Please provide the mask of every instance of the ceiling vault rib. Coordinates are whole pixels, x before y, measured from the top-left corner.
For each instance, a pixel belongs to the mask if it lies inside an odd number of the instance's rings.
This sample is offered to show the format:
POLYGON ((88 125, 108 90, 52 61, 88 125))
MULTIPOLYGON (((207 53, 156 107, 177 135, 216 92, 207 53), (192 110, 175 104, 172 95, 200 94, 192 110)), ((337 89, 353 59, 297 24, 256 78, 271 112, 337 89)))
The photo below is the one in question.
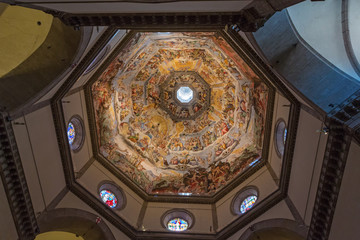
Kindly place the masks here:
POLYGON ((303 218, 301 216, 296 207, 288 195, 284 200, 293 216, 296 221, 300 223, 300 224, 305 226, 306 225, 303 218))

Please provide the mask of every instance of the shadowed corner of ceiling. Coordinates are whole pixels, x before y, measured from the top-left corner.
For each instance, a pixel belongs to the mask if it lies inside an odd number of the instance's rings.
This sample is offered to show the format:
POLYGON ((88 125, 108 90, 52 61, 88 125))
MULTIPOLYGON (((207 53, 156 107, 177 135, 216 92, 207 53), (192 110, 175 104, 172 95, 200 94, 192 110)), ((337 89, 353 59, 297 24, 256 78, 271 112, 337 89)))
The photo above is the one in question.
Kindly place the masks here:
POLYGON ((24 105, 51 83, 71 65, 80 43, 81 39, 81 32, 75 30, 71 27, 65 26, 61 21, 42 11, 0 3, 0 29, 2 29, 0 36, 0 51, 1 55, 0 62, 0 104, 5 110, 9 112, 24 105))

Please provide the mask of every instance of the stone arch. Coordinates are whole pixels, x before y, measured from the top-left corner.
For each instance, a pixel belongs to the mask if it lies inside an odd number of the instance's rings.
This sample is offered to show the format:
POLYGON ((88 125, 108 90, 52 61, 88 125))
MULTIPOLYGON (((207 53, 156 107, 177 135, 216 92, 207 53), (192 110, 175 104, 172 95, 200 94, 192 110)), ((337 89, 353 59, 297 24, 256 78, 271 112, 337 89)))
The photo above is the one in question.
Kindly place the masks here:
POLYGON ((111 231, 107 225, 103 220, 96 224, 96 220, 98 216, 92 213, 83 210, 70 208, 60 208, 44 212, 38 219, 38 224, 40 229, 40 233, 52 231, 62 231, 76 234, 83 237, 84 240, 96 240, 100 239, 115 240, 115 238, 111 231))
POLYGON ((279 231, 284 230, 288 232, 294 233, 295 235, 299 236, 299 239, 306 239, 308 231, 308 227, 297 222, 292 220, 279 218, 277 219, 271 219, 258 222, 252 225, 243 233, 239 239, 240 240, 246 240, 251 239, 256 236, 257 233, 261 233, 261 232, 273 230, 274 231, 279 231))

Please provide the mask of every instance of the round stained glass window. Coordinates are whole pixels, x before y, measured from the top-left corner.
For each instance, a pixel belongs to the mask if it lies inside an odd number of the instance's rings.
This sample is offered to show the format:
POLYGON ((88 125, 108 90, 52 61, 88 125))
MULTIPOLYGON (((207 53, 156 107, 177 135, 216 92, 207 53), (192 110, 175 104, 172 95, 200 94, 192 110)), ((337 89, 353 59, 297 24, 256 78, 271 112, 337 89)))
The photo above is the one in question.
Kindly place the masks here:
POLYGON ((177 99, 182 103, 188 103, 193 99, 194 95, 194 94, 193 90, 189 87, 183 86, 184 87, 180 87, 177 91, 177 99))
POLYGON ((167 228, 171 231, 184 231, 188 229, 188 222, 181 218, 173 218, 175 219, 171 219, 167 224, 167 228))
POLYGON ((75 152, 79 151, 81 148, 84 142, 84 138, 85 134, 83 122, 80 116, 76 115, 70 119, 70 120, 67 126, 67 134, 68 142, 70 146, 71 150, 73 150, 75 152))
POLYGON ((243 213, 247 212, 249 210, 254 206, 257 199, 257 196, 253 195, 252 196, 248 196, 248 197, 244 199, 240 206, 240 212, 243 213))
POLYGON ((103 190, 100 192, 100 196, 103 202, 107 205, 112 208, 115 208, 117 205, 118 201, 115 195, 115 194, 108 190, 103 190))
POLYGON ((258 203, 256 203, 259 198, 259 193, 258 189, 254 186, 247 186, 239 191, 235 196, 232 201, 231 206, 232 213, 235 215, 241 215, 246 213, 257 204, 258 203))
POLYGON ((75 139, 75 129, 74 125, 70 122, 68 125, 67 131, 68 141, 70 145, 72 145, 75 139))

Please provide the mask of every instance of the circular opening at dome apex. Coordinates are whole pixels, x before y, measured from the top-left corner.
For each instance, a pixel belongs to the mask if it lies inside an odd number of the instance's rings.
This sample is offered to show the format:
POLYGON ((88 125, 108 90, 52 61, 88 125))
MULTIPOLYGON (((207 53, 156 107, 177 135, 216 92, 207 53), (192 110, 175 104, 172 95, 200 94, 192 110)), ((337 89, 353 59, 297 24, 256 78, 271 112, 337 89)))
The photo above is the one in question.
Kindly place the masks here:
POLYGON ((185 86, 183 86, 179 88, 176 93, 177 95, 177 99, 182 103, 189 103, 193 98, 194 94, 193 90, 189 87, 185 86))

